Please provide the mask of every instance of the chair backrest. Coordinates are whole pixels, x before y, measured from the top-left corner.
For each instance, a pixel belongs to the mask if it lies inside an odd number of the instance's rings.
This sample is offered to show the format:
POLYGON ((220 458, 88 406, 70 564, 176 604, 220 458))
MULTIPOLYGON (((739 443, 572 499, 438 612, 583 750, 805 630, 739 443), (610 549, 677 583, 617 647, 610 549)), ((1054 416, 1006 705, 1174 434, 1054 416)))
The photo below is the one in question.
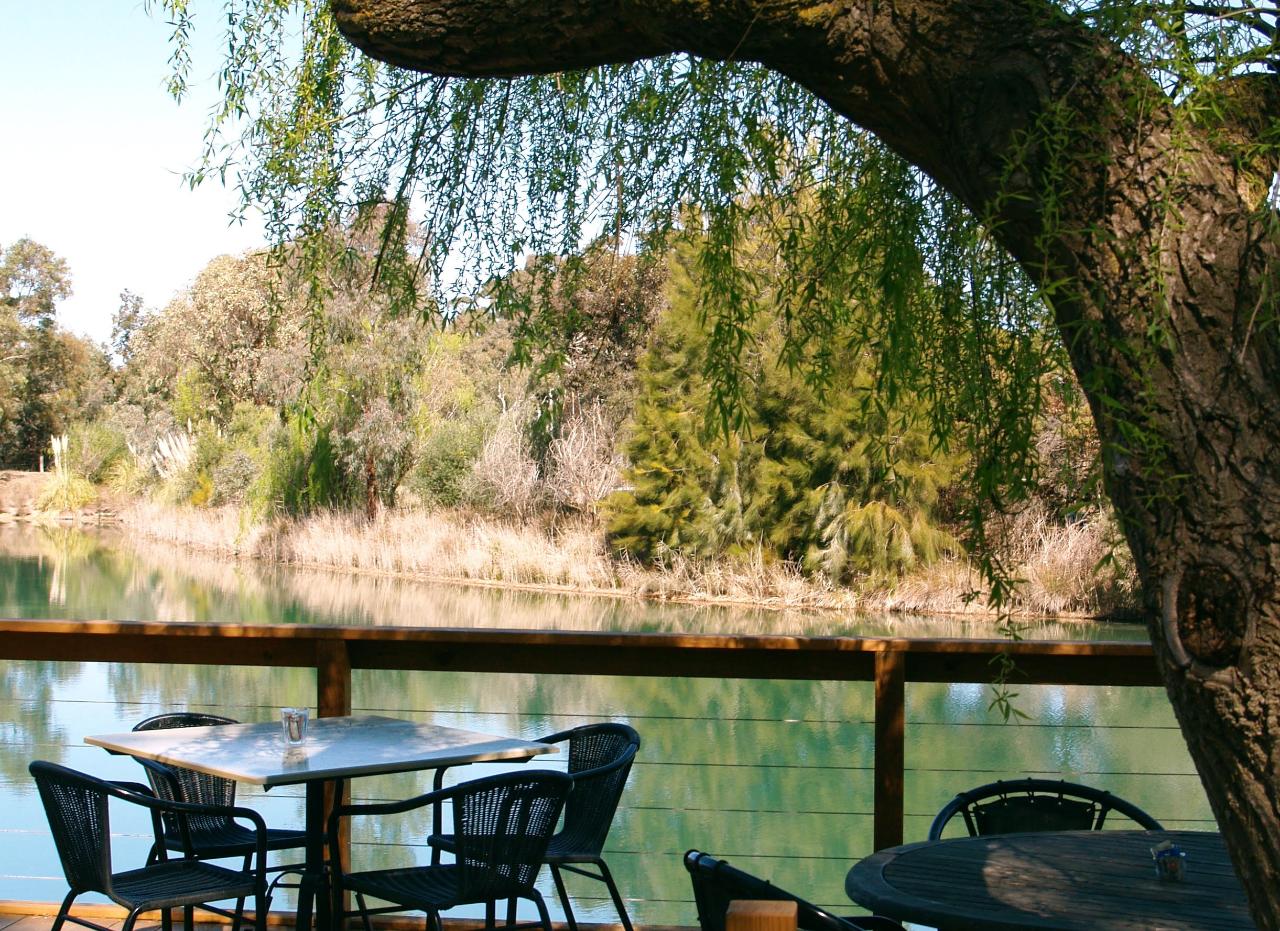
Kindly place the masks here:
POLYGON ((573 785, 572 778, 562 773, 542 769, 498 775, 463 783, 448 791, 452 799, 460 900, 478 901, 507 895, 513 882, 520 887, 530 889, 543 862, 547 847, 573 785))
POLYGON ((30 764, 29 771, 36 783, 67 881, 72 890, 106 892, 110 887, 111 861, 107 785, 101 780, 50 762, 36 761, 30 764))
POLYGON ((796 902, 798 909, 798 927, 807 931, 856 931, 856 925, 828 912, 765 880, 736 868, 727 862, 696 850, 689 850, 684 854, 683 862, 690 875, 701 931, 725 931, 725 916, 730 903, 735 900, 763 900, 796 902))
POLYGON ((1029 778, 991 783, 959 794, 939 812, 929 830, 929 840, 939 839, 947 825, 957 814, 961 815, 970 836, 1041 831, 1076 830, 1102 830, 1108 814, 1114 810, 1147 830, 1161 830, 1162 825, 1137 806, 1104 790, 1064 781, 1029 778))
MULTIPOLYGON (((234 780, 198 772, 182 767, 149 762, 144 764, 151 787, 158 797, 164 800, 213 805, 230 806, 235 805, 236 785, 234 780)), ((173 712, 156 715, 139 722, 131 729, 136 732, 186 727, 209 726, 240 723, 231 718, 199 712, 173 712)), ((213 830, 225 826, 226 818, 188 815, 189 829, 198 833, 202 830, 213 830)), ((164 819, 167 834, 174 835, 181 831, 173 814, 165 814, 164 819)))
POLYGON ((608 722, 585 725, 540 739, 541 742, 554 743, 568 741, 568 773, 574 780, 574 789, 565 806, 564 825, 557 838, 557 851, 563 847, 578 855, 599 856, 609 831, 634 758, 640 746, 640 736, 628 724, 608 722))

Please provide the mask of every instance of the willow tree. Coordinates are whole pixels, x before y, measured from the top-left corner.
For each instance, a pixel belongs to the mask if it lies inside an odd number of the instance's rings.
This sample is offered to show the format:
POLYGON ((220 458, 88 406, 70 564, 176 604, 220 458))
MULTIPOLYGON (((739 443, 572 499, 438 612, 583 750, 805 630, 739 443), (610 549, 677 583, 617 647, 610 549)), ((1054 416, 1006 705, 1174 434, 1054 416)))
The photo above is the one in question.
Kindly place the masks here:
MULTIPOLYGON (((203 170, 237 169, 247 197, 266 207, 277 237, 303 239, 363 201, 393 201, 380 269, 389 284, 426 280, 441 288, 507 278, 513 255, 567 253, 601 231, 617 238, 678 225, 695 204, 703 235, 704 310, 713 345, 709 366, 720 413, 730 417, 744 389, 734 360, 752 350, 750 264, 734 262, 754 204, 805 197, 806 209, 776 229, 774 248, 787 271, 789 354, 812 361, 815 381, 838 377, 822 347, 856 305, 877 308, 862 337, 889 398, 909 387, 931 398, 935 430, 969 446, 976 489, 996 505, 1017 497, 1034 467, 1029 438, 1047 354, 1041 332, 1053 329, 1089 401, 1104 448, 1104 481, 1141 574, 1159 668, 1260 926, 1280 929, 1280 338, 1276 324, 1276 215, 1269 194, 1277 152, 1276 7, 1219 0, 354 0, 229 0, 225 107, 216 117, 203 170), (405 273, 394 220, 412 211, 428 234, 425 280, 405 273)), ((176 25, 175 90, 185 81, 192 21, 185 0, 162 0, 176 25)), ((1006 577, 991 557, 986 560, 997 599, 1006 577)), ((557 322, 530 310, 525 335, 557 322)), ((424 300, 405 285, 401 305, 424 300)))

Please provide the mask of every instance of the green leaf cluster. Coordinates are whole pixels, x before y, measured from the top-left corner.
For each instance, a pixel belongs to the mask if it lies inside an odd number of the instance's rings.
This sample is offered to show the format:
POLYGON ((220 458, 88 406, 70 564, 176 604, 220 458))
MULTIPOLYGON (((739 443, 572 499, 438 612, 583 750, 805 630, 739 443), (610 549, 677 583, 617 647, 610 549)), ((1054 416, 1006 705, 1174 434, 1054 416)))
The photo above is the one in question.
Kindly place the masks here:
POLYGON ((846 325, 832 332, 829 381, 817 386, 785 354, 785 316, 778 301, 757 293, 767 306, 753 315, 746 341, 741 418, 728 432, 707 421, 713 392, 707 369, 712 338, 699 307, 698 263, 694 250, 684 247, 671 263, 670 303, 641 362, 640 387, 627 451, 631 464, 624 477, 628 487, 612 496, 607 507, 610 543, 617 550, 646 561, 662 561, 669 553, 698 558, 731 554, 757 548, 842 584, 864 574, 889 574, 932 561, 957 547, 936 514, 941 490, 959 475, 960 460, 933 441, 920 400, 904 393, 894 405, 885 405, 875 387, 875 363, 846 325))

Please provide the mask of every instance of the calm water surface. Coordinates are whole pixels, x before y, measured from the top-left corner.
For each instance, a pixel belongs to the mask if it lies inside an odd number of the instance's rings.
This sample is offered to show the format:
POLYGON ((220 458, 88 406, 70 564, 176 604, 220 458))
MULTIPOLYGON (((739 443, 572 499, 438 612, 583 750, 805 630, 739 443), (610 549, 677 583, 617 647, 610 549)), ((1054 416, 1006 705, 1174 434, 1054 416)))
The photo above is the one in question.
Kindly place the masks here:
MULTIPOLYGON (((642 924, 694 924, 681 855, 690 846, 718 854, 845 913, 843 874, 871 846, 873 703, 870 684, 358 671, 354 675, 355 708, 531 738, 595 719, 626 719, 645 740, 605 852, 636 918, 642 924)), ((1 616, 616 630, 948 636, 984 636, 986 628, 949 619, 900 620, 646 604, 626 599, 572 598, 233 565, 107 535, 0 528, 0 612, 1 616)), ((1006 776, 1048 773, 1100 785, 1136 801, 1168 826, 1212 827, 1212 818, 1161 689, 1024 687, 1016 700, 1031 722, 1004 726, 988 711, 989 693, 983 684, 908 685, 906 839, 922 839, 934 812, 959 789, 1006 776)), ((144 716, 175 708, 209 708, 242 720, 270 720, 281 705, 308 704, 314 698, 314 674, 308 670, 74 663, 0 663, 0 835, 0 898, 59 900, 66 890, 25 766, 33 758, 51 759, 112 778, 139 779, 137 765, 82 744, 83 735, 127 729, 144 716)), ((411 819, 356 838, 356 866, 389 865, 425 859, 425 823, 411 819)), ((264 794, 246 786, 241 795, 277 825, 301 824, 301 791, 287 788, 264 794)), ((1142 630, 1121 626, 1051 624, 1035 627, 1029 636, 1090 639, 1141 639, 1142 630)), ((426 790, 427 776, 408 774, 361 781, 354 791, 361 798, 400 798, 426 790)), ((570 882, 584 919, 612 920, 598 883, 570 882)), ((133 817, 116 821, 119 863, 148 845, 145 824, 133 817)))

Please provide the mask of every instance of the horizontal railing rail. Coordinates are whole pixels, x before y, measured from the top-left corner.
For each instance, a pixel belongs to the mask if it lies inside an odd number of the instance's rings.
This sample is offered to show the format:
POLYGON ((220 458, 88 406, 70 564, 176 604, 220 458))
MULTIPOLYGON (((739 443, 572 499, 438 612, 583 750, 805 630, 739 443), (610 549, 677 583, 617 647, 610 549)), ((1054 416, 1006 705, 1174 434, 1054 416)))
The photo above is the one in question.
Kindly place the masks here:
POLYGON ((1000 656, 1012 659, 1010 682, 1033 684, 1151 686, 1160 684, 1150 645, 1132 642, 928 639, 550 631, 438 628, 311 626, 307 625, 55 620, 0 620, 0 660, 19 660, 311 667, 317 671, 317 713, 327 716, 351 713, 352 669, 816 680, 874 682, 874 844, 877 850, 903 842, 905 747, 905 683, 910 682, 984 682, 993 680, 1000 656))

